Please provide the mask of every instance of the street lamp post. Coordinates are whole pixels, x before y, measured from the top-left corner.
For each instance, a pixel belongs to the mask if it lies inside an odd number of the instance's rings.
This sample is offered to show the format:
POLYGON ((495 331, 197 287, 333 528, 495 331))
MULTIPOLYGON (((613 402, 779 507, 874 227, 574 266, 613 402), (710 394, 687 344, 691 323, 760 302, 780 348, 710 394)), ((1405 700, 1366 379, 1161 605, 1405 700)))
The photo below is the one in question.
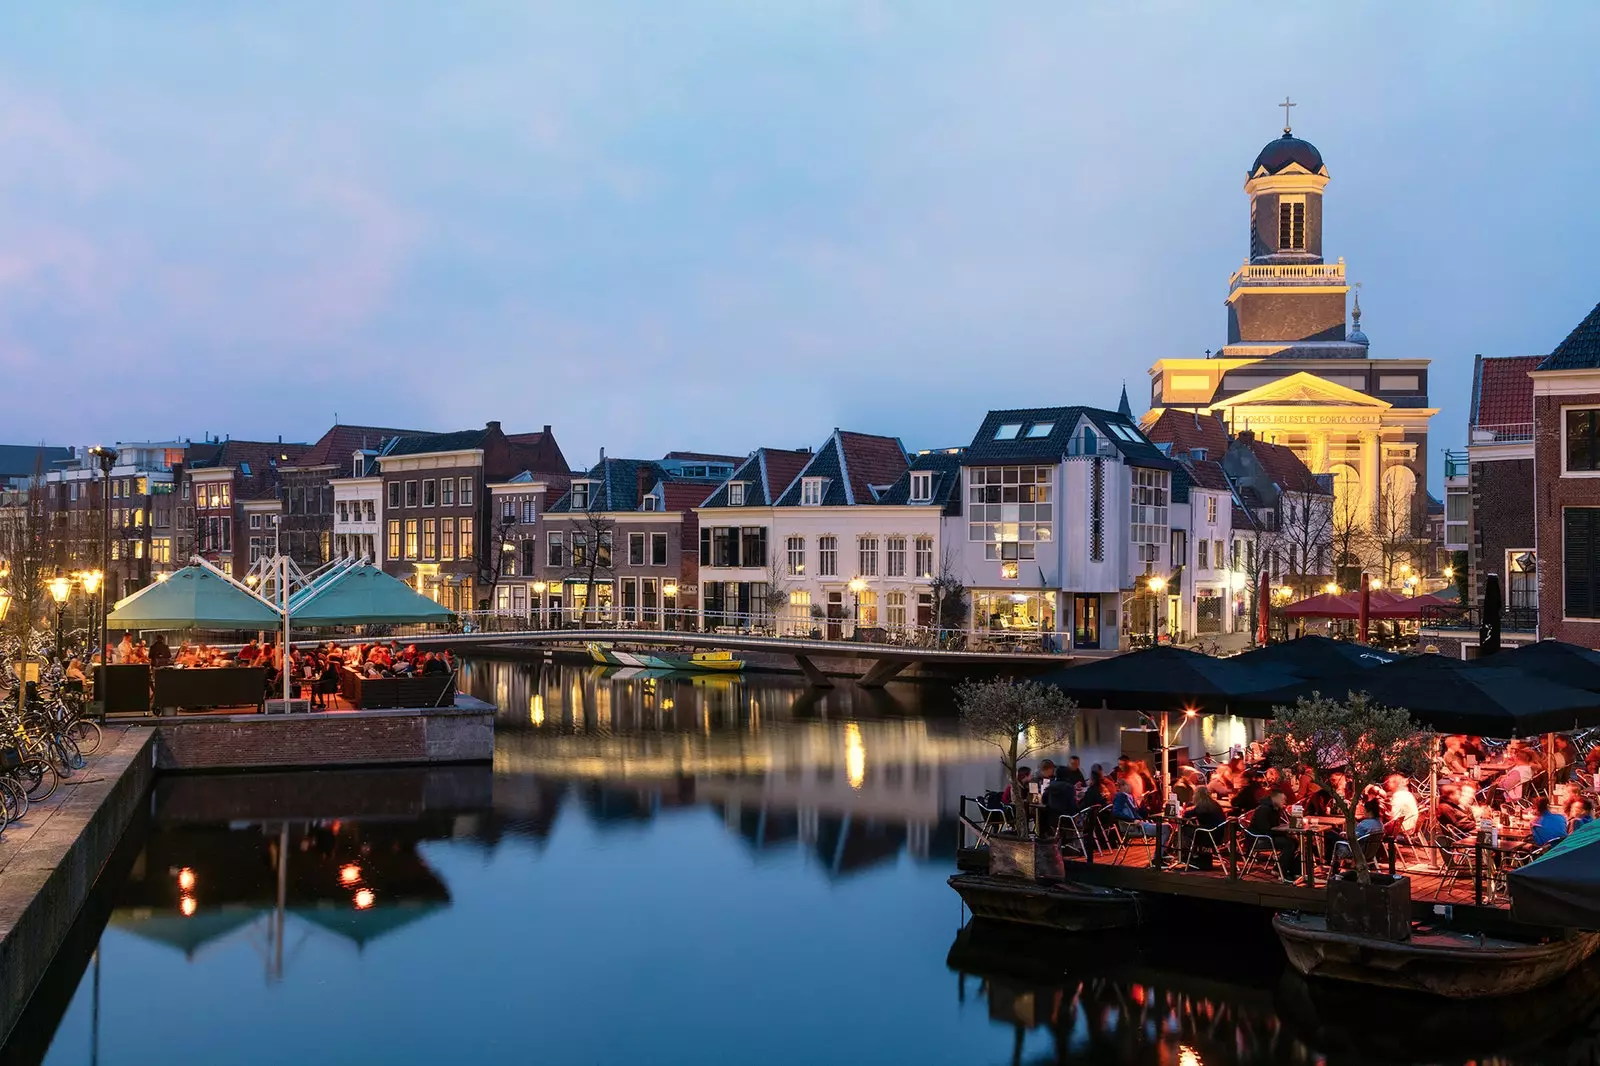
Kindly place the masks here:
POLYGON ((1151 607, 1149 617, 1149 635, 1151 646, 1155 646, 1157 639, 1156 629, 1159 600, 1160 595, 1166 586, 1165 579, 1156 575, 1152 575, 1147 578, 1146 585, 1151 594, 1151 607))
POLYGON ((543 629, 545 625, 545 593, 548 587, 546 582, 540 580, 532 583, 531 590, 536 598, 535 608, 538 628, 543 629))
POLYGON ((859 576, 852 579, 847 585, 853 596, 852 638, 861 625, 860 599, 861 593, 867 589, 868 583, 859 576))
MULTIPOLYGON (((93 627, 97 641, 96 649, 101 658, 102 672, 109 664, 106 649, 108 635, 105 581, 109 578, 110 510, 110 476, 119 456, 118 449, 98 445, 89 449, 89 453, 98 459, 102 475, 101 507, 103 519, 103 532, 98 572, 101 576, 95 582, 100 592, 97 610, 97 626, 93 627)), ((96 701, 104 703, 104 691, 97 687, 95 691, 96 701)))
POLYGON ((71 587, 71 580, 59 571, 48 584, 48 589, 56 605, 55 649, 54 658, 58 664, 62 661, 63 643, 63 608, 70 595, 71 587))
POLYGON ((662 587, 663 599, 663 609, 665 621, 664 628, 668 630, 674 630, 678 628, 676 615, 677 609, 677 597, 680 589, 676 582, 670 580, 662 587))

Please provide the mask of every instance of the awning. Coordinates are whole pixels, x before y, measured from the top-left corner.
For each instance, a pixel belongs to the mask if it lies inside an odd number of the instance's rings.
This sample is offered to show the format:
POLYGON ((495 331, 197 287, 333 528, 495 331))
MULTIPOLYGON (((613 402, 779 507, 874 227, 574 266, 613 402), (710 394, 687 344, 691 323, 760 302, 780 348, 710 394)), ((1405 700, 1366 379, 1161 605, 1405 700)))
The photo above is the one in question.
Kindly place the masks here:
POLYGON ((174 572, 166 580, 152 584, 117 603, 106 619, 107 628, 115 630, 171 630, 195 628, 229 630, 257 630, 276 629, 281 623, 280 613, 258 596, 201 566, 191 565, 174 572))
POLYGON ((1559 841, 1544 855, 1507 875, 1507 884, 1511 896, 1513 918, 1531 924, 1594 930, 1600 929, 1600 847, 1600 822, 1589 822, 1559 841))
POLYGON ((1352 596, 1324 593, 1292 603, 1281 609, 1281 614, 1286 617, 1296 618, 1305 617, 1320 617, 1354 619, 1359 617, 1359 602, 1352 596))
POLYGON ((291 625, 299 628, 369 624, 442 623, 455 618, 453 612, 370 564, 364 564, 332 576, 325 584, 314 584, 296 595, 290 602, 291 625))
POLYGON ((1228 713, 1234 702, 1249 695, 1284 686, 1292 676, 1282 670, 1267 669, 1171 647, 1160 647, 1116 656, 1052 672, 1038 679, 1043 683, 1053 685, 1085 707, 1151 711, 1192 709, 1209 713, 1228 713))

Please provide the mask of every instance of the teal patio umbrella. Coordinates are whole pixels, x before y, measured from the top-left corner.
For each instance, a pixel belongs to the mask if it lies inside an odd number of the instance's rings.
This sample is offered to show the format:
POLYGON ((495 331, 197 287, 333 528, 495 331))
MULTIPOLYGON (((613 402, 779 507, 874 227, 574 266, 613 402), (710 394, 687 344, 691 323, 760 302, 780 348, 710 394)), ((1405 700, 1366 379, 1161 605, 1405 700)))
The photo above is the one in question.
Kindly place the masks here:
POLYGON ((275 630, 281 623, 279 612, 258 596, 201 566, 193 565, 174 572, 166 580, 154 583, 118 602, 107 618, 107 628, 127 630, 176 630, 193 628, 227 630, 275 630))
POLYGON ((373 624, 442 623, 454 618, 453 612, 369 563, 332 576, 325 584, 313 585, 294 596, 290 602, 291 622, 298 627, 313 627, 373 624))

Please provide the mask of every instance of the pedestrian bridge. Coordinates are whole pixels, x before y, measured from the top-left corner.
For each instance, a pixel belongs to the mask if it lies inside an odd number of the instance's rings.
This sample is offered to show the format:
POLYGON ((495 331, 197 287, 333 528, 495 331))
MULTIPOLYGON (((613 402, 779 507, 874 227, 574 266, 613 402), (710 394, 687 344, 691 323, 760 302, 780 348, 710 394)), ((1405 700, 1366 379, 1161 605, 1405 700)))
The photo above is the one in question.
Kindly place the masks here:
POLYGON ((857 682, 864 687, 879 687, 912 665, 932 665, 1024 668, 1031 673, 1073 663, 1074 654, 1012 649, 959 650, 862 641, 768 636, 740 633, 718 633, 608 628, 582 629, 555 629, 435 634, 413 638, 418 643, 456 648, 531 647, 596 643, 623 646, 632 649, 714 649, 734 652, 775 654, 792 657, 810 683, 830 688, 834 682, 814 664, 816 658, 870 660, 872 664, 857 682))

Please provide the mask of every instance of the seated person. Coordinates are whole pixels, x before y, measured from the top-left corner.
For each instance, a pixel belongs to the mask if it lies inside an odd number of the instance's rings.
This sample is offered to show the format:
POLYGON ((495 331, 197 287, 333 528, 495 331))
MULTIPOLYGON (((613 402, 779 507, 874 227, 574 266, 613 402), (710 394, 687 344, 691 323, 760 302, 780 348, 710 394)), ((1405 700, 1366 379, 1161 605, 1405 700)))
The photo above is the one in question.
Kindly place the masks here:
POLYGON ((1514 751, 1512 767, 1495 782, 1506 800, 1519 801, 1523 798, 1523 787, 1532 780, 1534 773, 1532 764, 1533 756, 1529 750, 1520 747, 1514 751))
POLYGON ((1439 824, 1458 837, 1470 835, 1476 831, 1477 821, 1463 800, 1461 786, 1457 784, 1448 784, 1441 788, 1440 801, 1437 806, 1436 815, 1439 824))
MULTIPOLYGON (((1019 766, 1017 770, 1017 781, 1014 783, 1019 785, 1024 789, 1028 789, 1031 778, 1031 768, 1027 766, 1019 766)), ((1002 802, 1009 805, 1016 802, 1013 798, 1013 783, 1008 782, 1002 794, 1002 802)))
POLYGON ((1567 809, 1570 830, 1574 831, 1581 826, 1593 821, 1593 805, 1588 799, 1580 798, 1572 800, 1567 809))
POLYGON ((1262 782, 1260 773, 1253 771, 1247 771, 1243 785, 1233 796, 1230 807, 1233 813, 1244 817, 1259 808, 1271 795, 1262 782))
POLYGON ((1403 774, 1392 773, 1385 778, 1390 822, 1385 826, 1387 835, 1408 837, 1416 832, 1420 818, 1420 810, 1414 795, 1409 791, 1409 782, 1403 774))
POLYGON ((1536 802, 1536 813, 1531 829, 1531 836, 1535 845, 1543 846, 1564 838, 1568 834, 1569 828, 1566 816, 1560 812, 1551 810, 1548 799, 1541 797, 1536 802))
POLYGON ((1466 776, 1469 772, 1465 745, 1466 737, 1462 735, 1453 735, 1445 737, 1442 761, 1442 769, 1444 773, 1457 776, 1466 776))
MULTIPOLYGON (((424 661, 421 673, 425 675, 446 675, 450 673, 449 668, 442 659, 432 653, 428 653, 424 661)), ((1074 792, 1071 787, 1061 790, 1067 792, 1074 792)))
MULTIPOLYGON (((1158 828, 1155 822, 1145 820, 1141 817, 1138 806, 1134 799, 1131 781, 1124 781, 1119 784, 1112 806, 1112 814, 1125 836, 1138 837, 1156 837, 1158 828)), ((1163 823, 1159 828, 1159 838, 1161 846, 1165 847, 1170 837, 1171 825, 1163 823)))
POLYGON ((1297 842, 1283 830, 1288 826, 1287 795, 1280 789, 1275 789, 1249 815, 1247 825, 1249 832, 1257 836, 1270 837, 1285 878, 1292 880, 1298 879, 1300 875, 1300 857, 1297 842))

